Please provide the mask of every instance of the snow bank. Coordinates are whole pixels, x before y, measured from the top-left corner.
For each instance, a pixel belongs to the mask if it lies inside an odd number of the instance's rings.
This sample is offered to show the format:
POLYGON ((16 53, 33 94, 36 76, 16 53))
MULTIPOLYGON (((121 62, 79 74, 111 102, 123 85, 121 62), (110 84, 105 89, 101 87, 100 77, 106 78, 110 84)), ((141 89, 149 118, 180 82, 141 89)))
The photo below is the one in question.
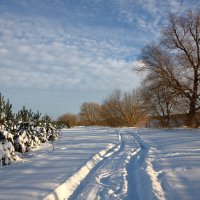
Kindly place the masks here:
POLYGON ((73 193, 80 184, 81 182, 89 173, 96 165, 106 157, 108 157, 110 156, 120 148, 119 145, 113 144, 109 144, 106 148, 93 156, 92 159, 87 162, 79 171, 74 174, 67 180, 62 184, 59 186, 52 192, 47 196, 43 199, 46 200, 59 200, 68 199, 73 193))
POLYGON ((152 184, 152 188, 154 195, 155 193, 156 198, 160 200, 164 200, 166 199, 165 197, 165 193, 163 189, 159 180, 158 181, 158 177, 160 173, 155 171, 151 162, 149 161, 151 160, 147 160, 146 163, 147 164, 146 171, 147 173, 150 177, 152 184))
MULTIPOLYGON (((150 130, 140 131, 142 139, 149 147, 149 151, 147 151, 145 158, 145 171, 150 178, 152 187, 152 191, 156 199, 197 199, 199 195, 200 185, 199 183, 200 179, 200 170, 199 166, 200 160, 199 152, 200 142, 200 138, 199 129, 194 130, 186 129, 160 129, 158 130, 150 130)), ((153 197, 148 199, 154 199, 153 197)))

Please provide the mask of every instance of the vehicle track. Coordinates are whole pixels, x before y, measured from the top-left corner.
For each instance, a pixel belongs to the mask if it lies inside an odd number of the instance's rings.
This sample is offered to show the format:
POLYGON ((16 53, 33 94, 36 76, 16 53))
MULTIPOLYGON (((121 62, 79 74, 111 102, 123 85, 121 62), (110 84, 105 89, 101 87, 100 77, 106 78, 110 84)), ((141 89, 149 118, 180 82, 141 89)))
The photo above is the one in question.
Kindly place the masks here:
POLYGON ((151 149, 142 139, 142 138, 138 132, 135 132, 133 135, 140 149, 139 154, 138 152, 137 156, 133 156, 131 160, 127 166, 127 170, 129 173, 128 177, 127 175, 128 185, 128 192, 126 197, 125 200, 131 200, 135 199, 140 200, 155 200, 153 199, 165 200, 165 193, 158 178, 158 173, 154 170, 153 165, 149 159, 149 150, 151 149))
POLYGON ((121 142, 119 150, 112 154, 110 157, 106 158, 95 167, 90 173, 82 182, 79 186, 75 191, 69 200, 86 200, 105 199, 103 200, 110 199, 123 199, 127 196, 128 188, 127 176, 128 176, 126 167, 132 156, 137 154, 140 149, 137 141, 133 137, 132 133, 128 133, 124 130, 120 130, 119 133, 121 136, 121 142))

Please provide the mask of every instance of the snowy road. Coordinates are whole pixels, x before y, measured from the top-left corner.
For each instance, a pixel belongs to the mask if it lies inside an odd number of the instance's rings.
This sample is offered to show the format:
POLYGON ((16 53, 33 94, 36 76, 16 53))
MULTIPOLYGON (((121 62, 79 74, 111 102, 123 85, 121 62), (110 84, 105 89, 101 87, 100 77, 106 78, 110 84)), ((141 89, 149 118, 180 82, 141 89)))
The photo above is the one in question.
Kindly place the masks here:
POLYGON ((87 178, 86 178, 75 192, 71 199, 71 200, 96 199, 124 199, 126 195, 128 190, 127 173, 126 166, 132 156, 137 154, 140 149, 132 134, 127 133, 123 131, 118 131, 121 137, 120 141, 120 145, 119 149, 110 156, 108 152, 107 158, 104 159, 99 166, 94 169, 87 178))
POLYGON ((151 129, 118 128, 98 127, 77 127, 63 131, 62 136, 55 144, 55 149, 53 152, 50 144, 45 144, 39 151, 28 154, 22 163, 13 164, 9 166, 2 166, 0 169, 0 200, 12 200, 17 198, 23 200, 35 199, 38 200, 62 200, 66 199, 75 200, 132 200, 163 200, 167 199, 172 200, 176 199, 187 200, 198 200, 200 188, 200 130, 174 129, 151 129))

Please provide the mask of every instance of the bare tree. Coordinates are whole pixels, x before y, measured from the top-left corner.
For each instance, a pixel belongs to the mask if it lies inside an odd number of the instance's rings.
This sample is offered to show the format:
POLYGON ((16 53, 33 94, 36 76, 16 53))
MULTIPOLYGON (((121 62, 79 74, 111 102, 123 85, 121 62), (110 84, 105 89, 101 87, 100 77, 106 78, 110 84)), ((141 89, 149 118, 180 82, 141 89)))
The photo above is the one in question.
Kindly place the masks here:
POLYGON ((123 115, 124 115, 121 103, 122 101, 122 93, 119 89, 115 89, 114 92, 107 97, 105 99, 102 105, 101 115, 103 120, 104 125, 112 126, 115 127, 119 126, 123 126, 124 122, 123 121, 123 115))
POLYGON ((101 119, 100 117, 101 105, 97 103, 91 102, 86 102, 81 105, 80 112, 79 114, 81 123, 83 123, 85 125, 98 125, 100 123, 101 119))
POLYGON ((156 125, 160 125, 163 127, 167 127, 175 123, 174 120, 174 116, 178 113, 185 114, 187 111, 187 104, 186 99, 180 96, 181 95, 177 96, 177 94, 172 90, 168 87, 164 86, 155 80, 151 81, 151 82, 147 79, 146 78, 143 82, 142 94, 145 106, 145 111, 146 109, 147 113, 156 118, 156 120, 160 122, 160 123, 156 125))
POLYGON ((200 82, 200 10, 193 12, 189 10, 185 16, 179 16, 175 14, 171 14, 169 17, 169 24, 162 30, 162 34, 161 39, 158 44, 152 44, 148 45, 143 49, 142 53, 141 60, 144 65, 140 68, 138 67, 139 70, 148 70, 148 80, 158 79, 160 85, 164 87, 170 88, 176 96, 180 96, 185 97, 188 101, 188 125, 198 125, 195 116, 196 112, 200 109, 200 92, 199 88, 200 82))
POLYGON ((128 126, 136 126, 144 120, 144 115, 145 117, 146 112, 144 108, 144 102, 142 98, 141 91, 140 89, 136 89, 138 90, 133 90, 133 91, 128 93, 128 92, 124 94, 122 105, 123 106, 124 118, 125 124, 128 126))
POLYGON ((102 106, 102 117, 104 120, 106 125, 113 126, 135 126, 137 125, 143 120, 145 112, 143 108, 143 101, 139 90, 134 90, 131 92, 127 92, 123 94, 119 89, 116 89, 111 95, 107 97, 102 106))
POLYGON ((67 113, 63 115, 59 117, 58 117, 57 121, 59 124, 63 124, 69 127, 69 128, 77 125, 78 123, 78 119, 77 115, 69 113, 67 113))

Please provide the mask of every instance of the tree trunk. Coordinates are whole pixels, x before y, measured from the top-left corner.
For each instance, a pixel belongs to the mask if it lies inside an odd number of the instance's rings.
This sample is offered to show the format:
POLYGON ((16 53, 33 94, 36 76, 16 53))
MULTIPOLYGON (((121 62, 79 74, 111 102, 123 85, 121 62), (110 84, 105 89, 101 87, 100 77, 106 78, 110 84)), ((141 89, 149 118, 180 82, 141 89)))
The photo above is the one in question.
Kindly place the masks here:
POLYGON ((188 115, 187 119, 188 117, 187 125, 191 127, 197 127, 198 126, 196 118, 196 112, 195 108, 196 102, 195 98, 192 98, 192 101, 190 103, 190 107, 188 115))
POLYGON ((197 68, 194 67, 194 78, 193 93, 190 100, 190 107, 188 117, 188 125, 192 127, 196 127, 198 126, 196 118, 196 104, 198 96, 197 97, 198 85, 198 72, 197 68))

